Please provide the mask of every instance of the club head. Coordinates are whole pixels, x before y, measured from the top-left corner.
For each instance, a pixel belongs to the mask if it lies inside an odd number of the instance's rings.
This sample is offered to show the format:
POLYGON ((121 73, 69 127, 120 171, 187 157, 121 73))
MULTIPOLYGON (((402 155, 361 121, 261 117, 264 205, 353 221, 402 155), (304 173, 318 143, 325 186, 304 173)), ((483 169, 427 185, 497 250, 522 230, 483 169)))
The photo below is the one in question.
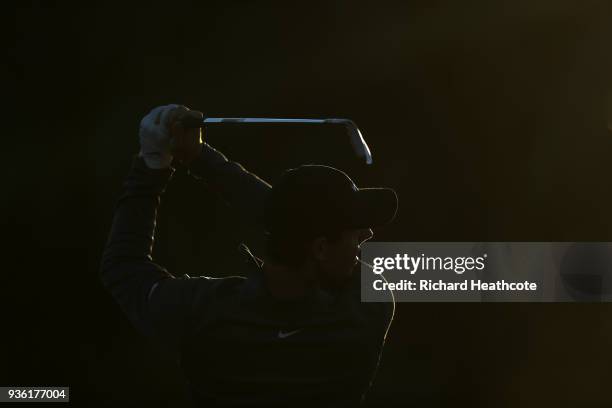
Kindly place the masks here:
POLYGON ((356 124, 352 120, 346 119, 326 119, 325 122, 335 124, 342 124, 345 128, 350 138, 351 143, 354 151, 358 157, 364 159, 367 165, 371 165, 373 161, 370 149, 356 124))

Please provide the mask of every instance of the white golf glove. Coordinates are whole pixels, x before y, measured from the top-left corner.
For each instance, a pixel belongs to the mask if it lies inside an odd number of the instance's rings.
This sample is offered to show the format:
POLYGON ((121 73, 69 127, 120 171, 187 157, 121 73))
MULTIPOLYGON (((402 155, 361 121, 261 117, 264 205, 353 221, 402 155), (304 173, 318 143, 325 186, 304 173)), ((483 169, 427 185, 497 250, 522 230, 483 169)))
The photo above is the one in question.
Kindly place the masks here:
POLYGON ((139 137, 141 149, 138 155, 143 158, 148 167, 154 169, 163 169, 169 167, 173 159, 170 140, 170 125, 169 120, 173 111, 181 105, 171 104, 170 105, 160 106, 153 109, 140 121, 139 137))

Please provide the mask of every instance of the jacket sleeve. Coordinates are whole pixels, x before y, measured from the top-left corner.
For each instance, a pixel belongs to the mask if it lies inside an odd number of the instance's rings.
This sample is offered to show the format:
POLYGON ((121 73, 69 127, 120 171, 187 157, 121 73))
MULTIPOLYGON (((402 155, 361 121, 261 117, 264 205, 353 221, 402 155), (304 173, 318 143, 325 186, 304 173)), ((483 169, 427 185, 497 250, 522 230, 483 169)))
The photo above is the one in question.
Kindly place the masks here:
POLYGON ((258 250, 263 249, 264 223, 263 216, 266 197, 271 189, 270 185, 256 175, 246 170, 238 163, 228 160, 224 155, 207 144, 203 144, 201 155, 191 164, 189 171, 192 176, 206 184, 211 190, 219 195, 242 219, 249 227, 243 233, 242 239, 250 246, 258 250))
POLYGON ((100 269, 101 280, 134 326, 146 335, 160 338, 164 341, 180 341, 189 326, 195 302, 204 303, 209 299, 210 282, 207 278, 177 279, 161 266, 154 262, 152 256, 157 212, 161 194, 174 173, 173 169, 152 170, 147 167, 142 158, 135 157, 116 205, 111 230, 102 257, 100 269))

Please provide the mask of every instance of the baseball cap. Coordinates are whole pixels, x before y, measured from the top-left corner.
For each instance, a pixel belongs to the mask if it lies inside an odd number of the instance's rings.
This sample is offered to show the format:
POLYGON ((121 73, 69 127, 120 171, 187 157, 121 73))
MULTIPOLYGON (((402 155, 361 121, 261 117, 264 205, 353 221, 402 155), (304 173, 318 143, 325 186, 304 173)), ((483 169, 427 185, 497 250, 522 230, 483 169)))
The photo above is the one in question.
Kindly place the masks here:
POLYGON ((264 221, 267 232, 273 235, 290 236, 298 234, 314 237, 318 234, 346 229, 367 228, 384 225, 394 220, 397 210, 397 196, 394 190, 389 188, 358 188, 348 175, 340 170, 329 166, 309 164, 286 170, 270 190, 265 204, 264 221))

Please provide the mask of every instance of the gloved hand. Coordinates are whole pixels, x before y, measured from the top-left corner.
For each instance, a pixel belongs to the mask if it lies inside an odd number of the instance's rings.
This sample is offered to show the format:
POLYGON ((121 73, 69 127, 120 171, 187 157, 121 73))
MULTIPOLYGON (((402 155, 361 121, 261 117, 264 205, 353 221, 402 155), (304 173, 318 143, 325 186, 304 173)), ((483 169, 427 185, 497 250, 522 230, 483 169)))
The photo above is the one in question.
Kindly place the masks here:
POLYGON ((158 169, 169 168, 174 156, 184 164, 188 164, 200 154, 202 145, 200 128, 192 129, 185 129, 179 120, 186 116, 192 116, 200 120, 203 116, 201 112, 193 111, 183 105, 171 104, 170 105, 160 106, 155 108, 143 118, 140 124, 139 135, 141 149, 139 153, 149 168, 158 169))
POLYGON ((172 112, 180 106, 176 104, 169 104, 171 105, 159 106, 153 109, 141 120, 139 131, 140 148, 139 156, 143 158, 148 167, 154 169, 161 169, 170 167, 173 157, 171 152, 170 139, 170 120, 172 112))

